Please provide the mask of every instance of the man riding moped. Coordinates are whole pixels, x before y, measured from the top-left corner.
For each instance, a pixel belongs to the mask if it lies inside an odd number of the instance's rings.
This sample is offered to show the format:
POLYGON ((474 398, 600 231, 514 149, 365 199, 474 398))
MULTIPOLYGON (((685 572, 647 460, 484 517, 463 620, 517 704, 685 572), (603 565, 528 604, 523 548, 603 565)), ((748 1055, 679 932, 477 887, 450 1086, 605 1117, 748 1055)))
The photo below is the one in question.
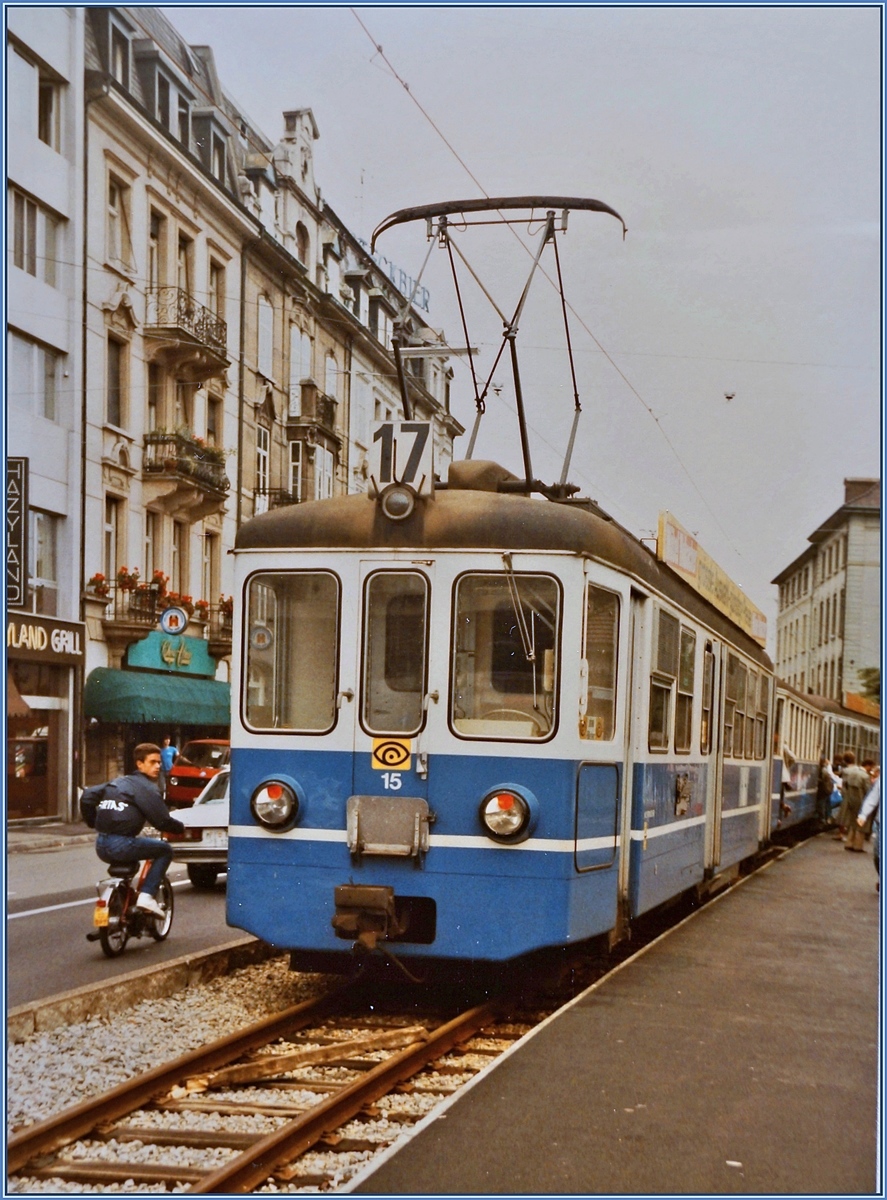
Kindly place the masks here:
POLYGON ((166 832, 183 833, 185 826, 173 817, 160 795, 157 783, 161 768, 161 751, 156 744, 144 743, 135 747, 136 771, 110 782, 86 789, 81 796, 81 811, 87 824, 97 832, 96 853, 104 863, 121 864, 150 859, 152 864, 142 884, 135 907, 161 917, 165 913, 154 898, 172 860, 172 847, 164 840, 139 836, 146 823, 166 832))

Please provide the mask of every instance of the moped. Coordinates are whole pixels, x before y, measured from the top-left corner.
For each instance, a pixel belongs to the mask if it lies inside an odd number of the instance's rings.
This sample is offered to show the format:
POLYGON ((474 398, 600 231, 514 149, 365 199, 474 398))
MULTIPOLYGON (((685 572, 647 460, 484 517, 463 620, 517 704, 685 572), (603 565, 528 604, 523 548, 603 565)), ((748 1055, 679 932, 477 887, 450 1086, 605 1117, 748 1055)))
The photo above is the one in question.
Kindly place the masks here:
POLYGON ((164 877, 155 898, 163 911, 162 917, 136 907, 139 889, 152 863, 147 859, 139 870, 139 861, 109 865, 107 873, 110 877, 97 883, 97 899, 93 914, 94 929, 86 935, 88 941, 100 941, 103 954, 112 959, 122 954, 130 937, 149 936, 159 942, 169 935, 173 917, 174 901, 172 888, 168 879, 164 877))

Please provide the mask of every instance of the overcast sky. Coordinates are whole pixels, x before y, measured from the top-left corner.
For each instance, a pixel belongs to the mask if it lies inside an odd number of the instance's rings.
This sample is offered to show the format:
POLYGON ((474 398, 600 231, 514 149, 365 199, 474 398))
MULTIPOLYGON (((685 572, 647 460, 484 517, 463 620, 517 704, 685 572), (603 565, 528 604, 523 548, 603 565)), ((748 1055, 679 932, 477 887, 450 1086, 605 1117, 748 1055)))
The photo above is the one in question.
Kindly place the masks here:
MULTIPOLYGON (((164 10, 189 43, 212 45, 222 84, 273 142, 281 137, 283 109, 311 107, 319 127, 314 171, 325 198, 355 233, 366 238, 384 217, 400 207, 483 195, 549 194, 594 197, 620 211, 628 236, 609 215, 577 212, 560 243, 583 414, 570 477, 637 535, 653 534, 659 509, 670 509, 769 617, 772 652, 775 618, 773 576, 805 548, 807 536, 843 501, 843 478, 880 475, 880 13, 877 7, 405 7, 321 7, 169 7, 164 10)), ((519 343, 535 475, 558 479, 574 403, 557 296, 542 279, 521 325, 519 343)), ((508 231, 469 230, 459 243, 504 312, 513 309, 529 265, 528 257, 508 231)), ((491 402, 476 452, 522 472, 512 414, 510 370, 500 365, 501 398, 491 402)), ((459 324, 443 252, 434 252, 428 267, 432 323, 458 341, 459 324)), ((464 279, 482 373, 491 370, 503 326, 464 279)), ((426 255, 425 225, 410 225, 383 236, 378 249, 415 276, 426 255)), ((452 410, 469 429, 474 409, 470 375, 458 365, 452 410)))

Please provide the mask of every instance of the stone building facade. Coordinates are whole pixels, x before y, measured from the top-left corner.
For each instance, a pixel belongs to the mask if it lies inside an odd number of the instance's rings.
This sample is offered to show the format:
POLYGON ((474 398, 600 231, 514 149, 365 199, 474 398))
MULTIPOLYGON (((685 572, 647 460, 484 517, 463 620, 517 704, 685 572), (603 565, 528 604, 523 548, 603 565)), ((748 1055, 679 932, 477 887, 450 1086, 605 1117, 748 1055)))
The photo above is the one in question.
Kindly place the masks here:
POLYGON ((844 503, 808 537, 809 547, 771 581, 779 588, 776 664, 777 674, 798 689, 846 703, 847 698, 863 695, 865 683, 859 672, 879 667, 881 651, 880 479, 845 479, 844 503))
POLYGON ((320 133, 310 108, 284 112, 279 143, 266 138, 222 87, 210 46, 189 46, 159 9, 132 7, 32 9, 10 9, 8 67, 15 112, 10 112, 10 237, 8 515, 18 504, 30 561, 15 608, 30 617, 13 632, 21 662, 56 626, 61 659, 11 667, 15 715, 9 758, 25 775, 53 761, 54 780, 9 816, 71 816, 78 787, 128 769, 138 741, 226 735, 232 620, 231 549, 239 524, 266 509, 365 488, 371 423, 402 412, 390 338, 395 318, 426 357, 411 365, 410 392, 416 416, 433 421, 439 468, 445 472, 460 425, 449 415, 448 368, 441 341, 326 203, 314 178, 313 145, 320 133), (42 687, 49 707, 37 715, 31 700, 42 687))

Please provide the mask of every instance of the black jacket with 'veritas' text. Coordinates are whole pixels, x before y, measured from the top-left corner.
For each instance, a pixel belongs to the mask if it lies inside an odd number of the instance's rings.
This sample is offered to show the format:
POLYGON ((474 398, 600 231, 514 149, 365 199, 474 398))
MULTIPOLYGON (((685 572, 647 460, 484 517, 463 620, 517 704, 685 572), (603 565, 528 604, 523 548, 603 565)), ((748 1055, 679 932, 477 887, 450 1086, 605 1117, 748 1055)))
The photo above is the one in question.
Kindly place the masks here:
POLYGON ((102 796, 96 809, 95 828, 98 833, 114 834, 125 836, 138 836, 147 822, 159 830, 174 833, 182 833, 185 826, 171 815, 155 784, 139 770, 101 786, 102 796))

